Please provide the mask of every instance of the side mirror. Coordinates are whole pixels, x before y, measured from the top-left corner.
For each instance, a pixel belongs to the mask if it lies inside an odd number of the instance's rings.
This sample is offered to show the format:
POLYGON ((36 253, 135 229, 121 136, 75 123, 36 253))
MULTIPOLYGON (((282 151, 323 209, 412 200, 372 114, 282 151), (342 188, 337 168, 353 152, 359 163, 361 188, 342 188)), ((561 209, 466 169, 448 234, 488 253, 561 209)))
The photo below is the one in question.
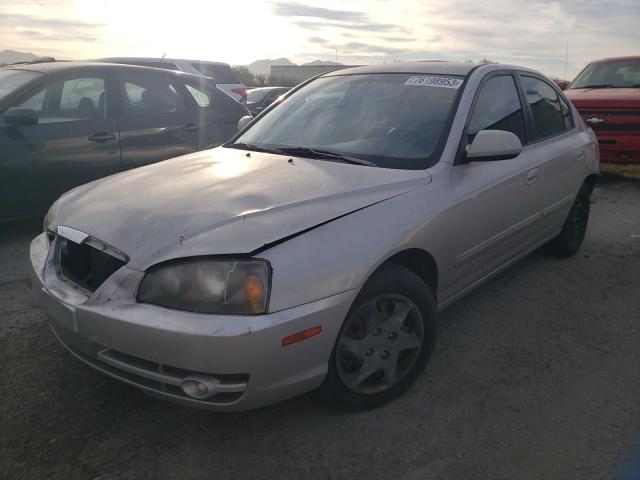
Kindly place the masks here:
POLYGON ((244 128, 255 118, 249 115, 247 116, 243 116, 238 122, 237 126, 237 130, 240 131, 244 129, 244 128))
POLYGON ((466 156, 469 161, 479 160, 484 161, 503 160, 517 157, 522 152, 522 145, 520 140, 516 135, 511 132, 500 130, 483 130, 477 133, 472 143, 466 147, 466 156))
POLYGON ((38 124, 38 117, 36 112, 32 109, 20 107, 12 107, 5 112, 4 117, 7 124, 11 126, 30 126, 38 124))

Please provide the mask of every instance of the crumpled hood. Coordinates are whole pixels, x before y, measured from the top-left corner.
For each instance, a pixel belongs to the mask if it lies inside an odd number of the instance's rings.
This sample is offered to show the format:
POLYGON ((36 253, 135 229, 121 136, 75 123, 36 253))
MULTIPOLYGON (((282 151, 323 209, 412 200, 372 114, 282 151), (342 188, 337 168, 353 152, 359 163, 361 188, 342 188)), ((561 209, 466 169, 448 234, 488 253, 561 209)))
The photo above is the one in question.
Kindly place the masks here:
POLYGON ((215 149, 184 156, 114 175, 77 188, 62 196, 58 202, 50 229, 61 225, 77 229, 113 246, 130 257, 130 267, 143 270, 156 263, 174 258, 202 255, 250 253, 264 246, 354 211, 430 183, 430 175, 422 170, 394 170, 308 159, 244 151, 220 147, 215 149))

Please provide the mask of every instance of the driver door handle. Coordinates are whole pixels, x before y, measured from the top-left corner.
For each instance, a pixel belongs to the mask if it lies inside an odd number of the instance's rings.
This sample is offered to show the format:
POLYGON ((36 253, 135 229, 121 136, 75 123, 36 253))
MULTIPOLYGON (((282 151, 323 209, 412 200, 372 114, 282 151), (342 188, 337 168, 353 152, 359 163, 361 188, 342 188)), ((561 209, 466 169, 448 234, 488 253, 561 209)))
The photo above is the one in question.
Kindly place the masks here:
POLYGON ((94 142, 104 142, 115 139, 116 138, 115 134, 112 134, 104 132, 100 132, 92 135, 88 137, 88 140, 94 142))
POLYGON ((535 168, 531 170, 530 170, 527 175, 527 185, 530 185, 536 182, 538 178, 538 170, 539 169, 535 168))
POLYGON ((183 129, 186 131, 197 131, 199 127, 198 126, 198 125, 194 123, 190 123, 185 125, 184 124, 183 129))

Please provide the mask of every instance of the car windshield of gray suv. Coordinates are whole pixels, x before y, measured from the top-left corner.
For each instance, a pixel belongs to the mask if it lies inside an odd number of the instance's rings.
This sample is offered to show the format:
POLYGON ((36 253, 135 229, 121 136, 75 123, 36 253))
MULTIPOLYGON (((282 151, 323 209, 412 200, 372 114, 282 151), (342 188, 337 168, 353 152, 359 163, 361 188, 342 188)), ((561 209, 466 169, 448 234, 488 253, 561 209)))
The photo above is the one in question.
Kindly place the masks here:
POLYGON ((640 87, 640 62, 636 61, 618 61, 616 62, 596 63, 588 66, 581 72, 570 87, 571 89, 590 88, 636 88, 640 87))
POLYGON ((331 161, 342 161, 389 168, 414 169, 428 168, 437 161, 449 122, 463 84, 463 77, 447 77, 424 74, 399 73, 395 74, 356 74, 322 77, 311 82, 291 95, 261 118, 233 143, 229 147, 252 149, 331 161))
POLYGON ((4 99, 8 95, 15 90, 33 79, 41 75, 40 73, 31 71, 9 69, 11 70, 0 70, 0 100, 4 99))

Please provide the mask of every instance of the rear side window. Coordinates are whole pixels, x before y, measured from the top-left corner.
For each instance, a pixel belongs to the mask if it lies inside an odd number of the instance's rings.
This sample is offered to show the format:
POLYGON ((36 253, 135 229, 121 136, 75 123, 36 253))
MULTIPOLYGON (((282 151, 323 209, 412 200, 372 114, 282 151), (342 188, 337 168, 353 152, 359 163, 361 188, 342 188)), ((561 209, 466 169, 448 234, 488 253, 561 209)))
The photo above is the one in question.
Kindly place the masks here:
POLYGON ((176 112, 184 109, 184 99, 175 86, 171 83, 171 79, 163 75, 152 75, 146 74, 133 73, 129 74, 121 74, 123 82, 123 97, 122 101, 123 113, 127 115, 154 114, 159 114, 176 112))
POLYGON ((511 132, 520 138, 521 142, 525 143, 523 110, 514 79, 511 75, 503 75, 490 78, 481 88, 467 131, 471 135, 470 142, 479 131, 488 129, 495 130, 503 130, 511 132))
POLYGON ((562 133, 571 127, 570 112, 567 104, 561 101, 559 96, 553 87, 543 80, 534 77, 526 76, 521 76, 522 82, 526 95, 526 99, 530 106, 533 118, 535 139, 542 139, 557 135, 562 133))
POLYGON ((194 100, 198 105, 200 107, 204 108, 210 106, 211 102, 211 98, 210 94, 203 89, 187 84, 185 84, 186 89, 194 100))
POLYGON ((241 82, 228 65, 222 64, 198 63, 192 63, 191 65, 203 75, 214 79, 216 83, 225 84, 241 84, 241 82))

